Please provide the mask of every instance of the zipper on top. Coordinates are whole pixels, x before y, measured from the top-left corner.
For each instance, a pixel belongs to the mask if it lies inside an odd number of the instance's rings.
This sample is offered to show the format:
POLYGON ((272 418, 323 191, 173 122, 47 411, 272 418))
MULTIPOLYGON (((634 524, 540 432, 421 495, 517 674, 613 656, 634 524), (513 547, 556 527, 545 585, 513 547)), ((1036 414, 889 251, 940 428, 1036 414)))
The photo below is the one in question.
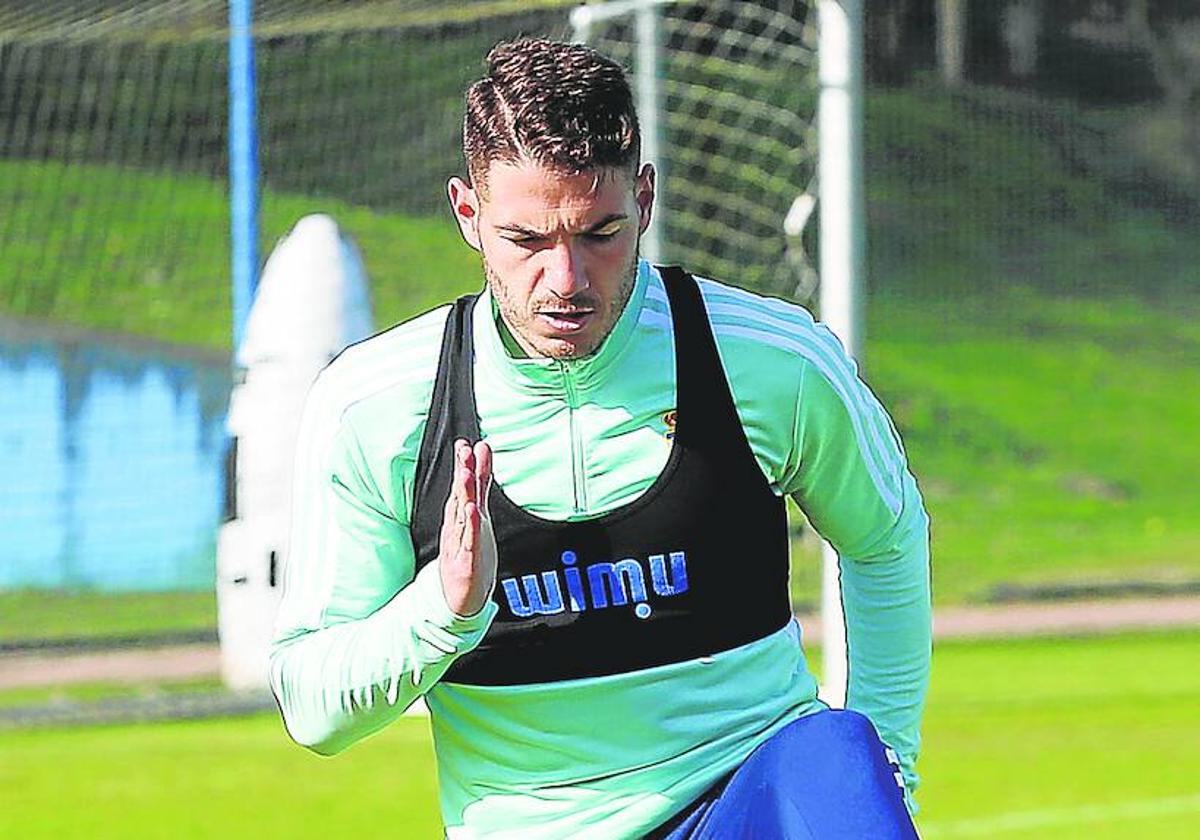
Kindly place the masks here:
POLYGON ((573 499, 573 510, 577 515, 588 511, 584 449, 580 420, 577 415, 579 405, 578 396, 569 362, 560 361, 559 365, 563 378, 568 413, 573 499))

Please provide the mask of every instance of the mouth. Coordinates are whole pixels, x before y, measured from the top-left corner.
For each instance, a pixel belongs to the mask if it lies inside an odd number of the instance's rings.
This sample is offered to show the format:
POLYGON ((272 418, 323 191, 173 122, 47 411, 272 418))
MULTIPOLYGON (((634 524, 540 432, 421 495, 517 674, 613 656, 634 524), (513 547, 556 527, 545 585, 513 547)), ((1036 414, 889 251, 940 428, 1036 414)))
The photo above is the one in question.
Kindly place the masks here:
POLYGON ((594 309, 579 309, 577 310, 540 310, 535 314, 538 320, 552 331, 560 333, 574 333, 583 330, 595 315, 594 309))

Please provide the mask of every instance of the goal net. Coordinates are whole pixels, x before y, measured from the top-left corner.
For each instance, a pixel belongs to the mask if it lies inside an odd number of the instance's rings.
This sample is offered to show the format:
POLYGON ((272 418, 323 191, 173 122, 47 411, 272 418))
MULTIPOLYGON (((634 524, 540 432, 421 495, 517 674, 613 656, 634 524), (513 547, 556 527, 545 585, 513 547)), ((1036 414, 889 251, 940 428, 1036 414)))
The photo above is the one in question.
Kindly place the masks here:
POLYGON ((816 176, 816 106, 818 97, 816 3, 787 1, 745 2, 738 0, 655 2, 620 0, 580 7, 572 13, 573 36, 620 61, 632 70, 647 155, 659 171, 658 221, 643 246, 651 258, 684 264, 700 274, 807 301, 817 286, 812 259, 816 176))

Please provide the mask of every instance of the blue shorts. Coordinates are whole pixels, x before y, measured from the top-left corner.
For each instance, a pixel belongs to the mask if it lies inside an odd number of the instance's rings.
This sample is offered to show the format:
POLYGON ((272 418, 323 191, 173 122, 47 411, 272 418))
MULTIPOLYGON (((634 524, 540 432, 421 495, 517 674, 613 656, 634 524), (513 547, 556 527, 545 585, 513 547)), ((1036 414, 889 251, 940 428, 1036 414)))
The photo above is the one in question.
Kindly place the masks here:
POLYGON ((646 840, 917 840, 918 836, 906 808, 899 771, 869 720, 863 714, 847 710, 829 710, 802 717, 784 728, 758 747, 741 766, 680 813, 648 836, 646 840))

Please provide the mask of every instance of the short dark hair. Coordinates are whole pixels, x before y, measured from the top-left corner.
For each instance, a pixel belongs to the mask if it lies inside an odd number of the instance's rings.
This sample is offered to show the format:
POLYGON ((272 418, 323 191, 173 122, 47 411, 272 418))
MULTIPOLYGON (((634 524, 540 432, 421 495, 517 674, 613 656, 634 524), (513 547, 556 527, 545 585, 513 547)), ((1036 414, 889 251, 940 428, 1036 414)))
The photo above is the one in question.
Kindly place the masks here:
POLYGON ((623 168, 635 175, 640 153, 640 133, 630 87, 622 66, 586 46, 556 42, 538 38, 522 38, 497 44, 487 55, 487 74, 467 89, 463 144, 464 157, 474 187, 485 187, 486 172, 493 161, 516 162, 526 160, 556 172, 575 174, 605 168, 623 168))

